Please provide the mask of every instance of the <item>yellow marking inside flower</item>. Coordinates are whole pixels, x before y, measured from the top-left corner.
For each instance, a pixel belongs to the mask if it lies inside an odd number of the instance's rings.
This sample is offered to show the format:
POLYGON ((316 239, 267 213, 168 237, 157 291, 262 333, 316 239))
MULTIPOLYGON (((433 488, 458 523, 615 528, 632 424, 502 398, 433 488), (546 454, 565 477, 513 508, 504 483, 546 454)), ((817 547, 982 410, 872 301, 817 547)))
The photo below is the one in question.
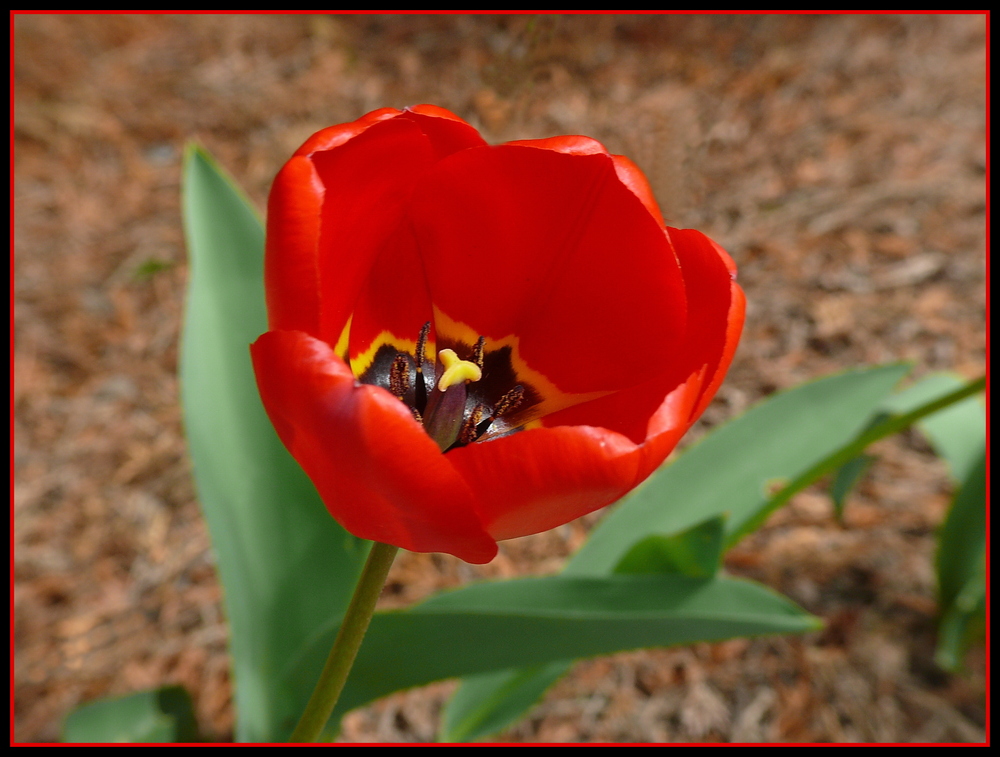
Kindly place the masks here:
MULTIPOLYGON (((417 340, 399 337, 388 331, 381 331, 364 350, 348 356, 348 362, 356 378, 360 377, 370 368, 374 361, 375 355, 382 346, 389 345, 398 352, 414 356, 417 345, 417 340)), ((348 344, 350 321, 337 344, 338 349, 344 348, 345 353, 349 352, 348 344)), ((429 341, 425 345, 425 349, 433 355, 435 348, 435 342, 429 341)))
POLYGON ((450 349, 443 349, 437 355, 444 368, 438 384, 439 391, 444 392, 450 387, 466 381, 472 382, 479 381, 482 376, 482 370, 473 362, 459 359, 456 353, 450 349))
POLYGON ((347 320, 338 339, 334 348, 335 354, 343 358, 348 362, 348 353, 350 330, 353 314, 347 320))

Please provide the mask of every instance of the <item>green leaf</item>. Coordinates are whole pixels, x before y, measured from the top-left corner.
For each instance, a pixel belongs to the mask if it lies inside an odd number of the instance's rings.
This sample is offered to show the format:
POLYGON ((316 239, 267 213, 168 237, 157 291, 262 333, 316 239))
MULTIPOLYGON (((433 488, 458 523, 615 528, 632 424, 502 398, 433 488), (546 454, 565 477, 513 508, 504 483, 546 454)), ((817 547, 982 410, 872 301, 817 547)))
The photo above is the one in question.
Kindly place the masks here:
POLYGON ((970 631, 977 625, 976 620, 985 610, 985 597, 986 461, 984 444, 980 449, 975 462, 955 497, 951 508, 940 530, 937 559, 939 601, 943 614, 937 658, 941 666, 952 671, 958 667, 966 645, 970 640, 970 631))
POLYGON ((985 606, 986 602, 985 579, 985 569, 983 572, 972 578, 959 594, 958 600, 944 612, 938 630, 938 642, 934 660, 941 668, 950 672, 959 672, 962 668, 965 651, 974 644, 982 643, 985 637, 985 606))
MULTIPOLYGON (((445 710, 439 740, 449 742, 462 742, 496 732, 512 724, 554 683, 564 674, 566 667, 563 662, 521 669, 508 670, 465 677, 458 695, 453 696, 445 710)), ((716 516, 678 534, 666 536, 654 535, 639 541, 629 550, 614 571, 621 574, 674 574, 695 578, 710 578, 716 574, 721 559, 725 516, 716 516)))
POLYGON ((725 515, 720 515, 673 535, 653 535, 639 541, 630 548, 615 567, 614 572, 622 574, 676 574, 696 578, 710 578, 716 574, 721 561, 725 523, 725 515))
MULTIPOLYGON (((986 504, 985 481, 985 407, 980 397, 971 396, 922 419, 918 425, 947 464, 952 478, 959 486, 948 515, 940 530, 937 559, 939 602, 942 611, 935 660, 943 669, 955 672, 960 669, 965 650, 983 637, 985 624, 985 518, 986 504)), ((906 412, 943 394, 957 391, 968 384, 957 375, 944 373, 930 375, 890 398, 885 409, 895 412, 906 412)))
POLYGON ((561 663, 554 666, 550 664, 467 676, 462 681, 463 696, 453 697, 444 711, 438 741, 453 743, 468 742, 503 729, 522 717, 523 713, 538 701, 548 688, 564 674, 565 668, 561 663))
POLYGON ((689 527, 710 516, 728 513, 726 536, 727 547, 754 528, 770 511, 773 481, 792 479, 853 440, 898 381, 910 370, 908 365, 892 365, 843 373, 800 386, 776 395, 754 407, 738 419, 721 426, 656 474, 608 515, 569 562, 566 570, 568 575, 600 575, 610 572, 627 549, 638 539, 653 533, 672 533, 689 527))
POLYGON ((181 353, 181 386, 185 425, 198 493, 209 528, 224 590, 225 608, 230 626, 238 740, 261 742, 281 740, 289 735, 316 681, 291 685, 279 676, 309 640, 340 619, 370 546, 344 532, 328 514, 310 481, 283 447, 260 404, 248 347, 267 327, 263 282, 264 233, 259 217, 244 196, 202 149, 188 148, 184 161, 183 210, 190 261, 190 274, 181 353))
MULTIPOLYGON (((635 543, 651 535, 680 532, 714 515, 728 514, 726 539, 731 544, 772 511, 775 491, 853 441, 898 381, 910 370, 907 365, 892 365, 848 372, 793 388, 765 400, 739 418, 720 427, 652 476, 650 480, 618 505, 591 534, 584 546, 569 560, 565 575, 604 575, 612 571, 635 543)), ((570 662, 555 662, 541 668, 534 677, 510 670, 493 691, 480 684, 460 687, 447 707, 446 720, 455 712, 477 711, 482 722, 492 724, 498 719, 482 714, 489 701, 495 713, 504 713, 507 726, 524 712, 531 692, 548 686, 568 670, 570 662)), ((481 738, 491 731, 470 727, 467 731, 469 738, 481 738)))
MULTIPOLYGON (((937 452, 948 464, 950 473, 956 484, 961 484, 975 464, 986 437, 985 416, 985 407, 980 397, 969 397, 921 420, 918 425, 937 452)), ((931 374, 889 398, 885 406, 887 410, 897 413, 907 412, 936 398, 957 390, 966 385, 966 381, 953 373, 931 374)))
MULTIPOLYGON (((768 588, 747 581, 724 578, 702 580, 673 575, 619 575, 602 578, 537 578, 478 584, 438 595, 407 610, 376 613, 336 710, 339 714, 391 692, 446 678, 655 646, 665 646, 741 636, 793 633, 819 628, 819 621, 768 588)), ((298 664, 292 674, 312 679, 332 640, 332 628, 298 664)))
POLYGON ((83 706, 70 713, 63 725, 62 741, 72 743, 190 743, 198 741, 195 717, 192 702, 186 690, 179 686, 168 686, 156 690, 137 693, 118 698, 100 700, 83 706))
POLYGON ((837 472, 830 487, 830 493, 838 520, 842 519, 843 511, 847 497, 867 471, 876 458, 870 455, 860 455, 853 458, 842 466, 837 472))
POLYGON ((938 536, 938 551, 937 560, 939 593, 942 605, 949 605, 955 601, 967 581, 975 575, 986 551, 986 446, 981 446, 975 464, 966 477, 965 482, 956 494, 938 536))

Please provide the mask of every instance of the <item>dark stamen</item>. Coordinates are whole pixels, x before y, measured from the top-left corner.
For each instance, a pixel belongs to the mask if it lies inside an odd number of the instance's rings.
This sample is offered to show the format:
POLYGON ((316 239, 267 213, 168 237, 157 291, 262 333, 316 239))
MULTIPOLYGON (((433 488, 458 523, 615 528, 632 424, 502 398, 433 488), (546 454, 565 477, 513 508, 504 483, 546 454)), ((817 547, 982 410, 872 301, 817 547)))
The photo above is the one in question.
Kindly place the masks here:
POLYGON ((483 367, 483 357, 485 341, 484 337, 480 335, 474 347, 472 360, 481 370, 483 367))
POLYGON ((420 331, 416 346, 415 353, 416 369, 419 376, 423 371, 423 362, 425 353, 426 343, 429 333, 431 324, 428 320, 423 326, 420 331))
POLYGON ((459 434, 458 443, 465 445, 473 442, 479 437, 478 426, 485 413, 485 406, 481 404, 477 404, 465 420, 459 434))
POLYGON ((422 327, 417 341, 415 353, 416 375, 417 379, 415 389, 414 403, 417 411, 421 413, 425 410, 428 396, 425 378, 423 374, 423 364, 427 339, 429 334, 431 324, 428 320, 422 327))
POLYGON ((390 390, 398 399, 402 400, 410 385, 409 370, 409 362, 404 354, 397 354, 391 366, 389 380, 390 390))
POLYGON ((493 423, 494 417, 491 415, 486 418, 477 424, 475 431, 475 438, 477 439, 483 436, 493 423))
POLYGON ((520 385, 518 385, 503 395, 495 407, 493 413, 493 418, 498 418, 517 407, 523 399, 526 390, 520 385))
POLYGON ((488 416, 484 418, 477 418, 475 430, 475 439, 482 437, 490 428, 495 421, 502 415, 509 412, 518 406, 522 401, 525 394, 525 389, 520 385, 518 385, 503 395, 494 408, 493 412, 488 416))

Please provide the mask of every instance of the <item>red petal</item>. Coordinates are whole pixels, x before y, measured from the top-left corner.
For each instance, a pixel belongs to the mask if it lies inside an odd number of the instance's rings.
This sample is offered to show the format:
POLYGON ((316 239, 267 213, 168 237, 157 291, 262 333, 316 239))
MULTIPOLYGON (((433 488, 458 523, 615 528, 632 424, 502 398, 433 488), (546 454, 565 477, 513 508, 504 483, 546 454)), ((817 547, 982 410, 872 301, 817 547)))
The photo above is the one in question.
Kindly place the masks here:
MULTIPOLYGON (((387 242, 367 276, 353 313, 350 332, 350 354, 352 359, 367 350, 376 338, 385 332, 392 334, 396 343, 414 342, 422 326, 432 318, 432 309, 421 260, 409 225, 404 224, 396 228, 396 234, 387 242)), ((416 123, 433 147, 436 157, 441 158, 466 147, 481 146, 486 143, 474 128, 447 110, 431 105, 420 105, 406 110, 402 116, 416 123)))
POLYGON ((745 305, 742 290, 731 280, 735 268, 731 258, 720 246, 699 231, 668 228, 667 232, 680 260, 688 295, 689 309, 688 318, 689 330, 685 345, 685 354, 690 355, 692 370, 707 366, 705 390, 695 411, 698 416, 708 405, 721 384, 733 356, 742 328, 745 305))
POLYGON ((640 449, 637 477, 632 486, 638 485, 664 462, 699 415, 693 411, 704 383, 704 371, 699 371, 691 376, 667 396, 649 421, 646 440, 640 449))
POLYGON ((671 366, 656 376, 636 386, 555 412, 540 419, 544 427, 585 425, 596 426, 624 435, 638 445, 648 437, 650 419, 661 405, 665 397, 682 383, 690 374, 691 367, 684 359, 679 359, 676 365, 671 366))
POLYGON ((391 108, 382 108, 367 114, 353 122, 331 126, 313 134, 294 154, 308 156, 315 152, 331 150, 343 144, 362 133, 368 128, 378 122, 394 118, 399 115, 401 111, 391 108))
POLYGON ((266 239, 265 276, 269 328, 303 331, 314 335, 318 333, 319 317, 319 277, 317 261, 323 188, 312 163, 306 157, 294 156, 281 170, 276 177, 269 196, 266 239))
POLYGON ((728 252, 713 240, 701 232, 696 230, 688 229, 676 229, 667 227, 667 230, 674 240, 676 245, 678 237, 685 238, 685 237, 699 245, 707 245, 723 263, 728 271, 731 279, 735 280, 737 277, 737 266, 728 252))
POLYGON ((668 394, 695 371, 704 376, 698 385, 702 391, 691 407, 691 423, 701 415, 722 383, 736 348, 743 322, 744 302, 742 290, 731 280, 726 260, 732 261, 717 244, 698 231, 667 229, 681 265, 687 294, 688 311, 687 318, 688 331, 682 347, 672 355, 672 365, 643 384, 546 416, 542 421, 546 427, 561 425, 595 425, 621 433, 638 443, 647 438, 649 420, 668 394))
POLYGON ((305 142, 277 175, 269 197, 268 208, 265 271, 269 324, 271 330, 300 330, 318 336, 320 316, 318 254, 321 214, 325 190, 313 163, 309 159, 313 152, 333 150, 346 143, 380 121, 393 118, 401 112, 388 107, 367 114, 354 122, 333 126, 316 133, 305 142))
POLYGON ((336 149, 313 154, 312 159, 325 189, 321 223, 319 265, 322 309, 320 319, 320 337, 335 345, 354 307, 356 299, 375 259, 400 224, 415 181, 434 160, 434 152, 428 139, 414 122, 405 118, 394 118, 376 123, 357 136, 336 149))
POLYGON ((648 180, 635 163, 625 156, 611 155, 619 180, 636 195, 661 227, 665 225, 660 209, 656 201, 648 180))
POLYGON ((487 530, 493 538, 500 540, 541 532, 563 524, 617 500, 633 486, 637 475, 638 460, 636 446, 622 436, 600 429, 588 427, 562 427, 550 429, 532 429, 495 440, 471 445, 450 451, 447 455, 456 469, 476 492, 487 530))
POLYGON ((531 147, 552 150, 566 154, 583 155, 608 154, 606 148, 598 141, 589 137, 578 135, 565 135, 548 138, 527 140, 518 140, 505 143, 509 145, 531 147))
POLYGON ((715 372, 706 383, 704 391, 694 412, 695 419, 701 415, 710 403, 724 380, 737 348, 744 324, 746 304, 744 292, 736 282, 731 281, 731 304, 729 312, 725 338, 725 342, 721 356, 715 367, 715 372))
POLYGON ((660 227, 633 192, 618 180, 612 160, 605 154, 576 155, 521 145, 464 150, 434 166, 414 197, 411 217, 424 262, 434 305, 450 318, 492 339, 518 336, 521 356, 531 368, 544 374, 564 392, 579 393, 616 390, 639 383, 665 369, 684 336, 685 293, 677 262, 660 227))
MULTIPOLYGON (((610 155, 615 167, 619 180, 634 193, 661 227, 665 225, 660 209, 647 179, 637 165, 627 157, 619 155, 610 155)), ((506 144, 536 147, 576 155, 608 154, 606 148, 599 142, 589 137, 572 135, 574 136, 559 136, 545 139, 512 141, 506 144)))
POLYGON ((461 149, 486 145, 485 141, 472 126, 454 114, 440 107, 431 105, 419 105, 411 108, 407 108, 403 115, 417 124, 428 138, 435 150, 435 157, 440 160, 461 149))
POLYGON ((447 552, 473 563, 488 562, 496 554, 496 545, 479 524, 472 492, 406 408, 386 391, 370 385, 357 385, 351 372, 326 343, 299 332, 266 332, 250 347, 262 401, 283 443, 311 478, 331 514, 352 534, 419 552, 447 552))
POLYGON ((431 104, 419 104, 414 106, 410 106, 405 109, 406 113, 411 113, 454 121, 468 126, 468 123, 452 112, 439 106, 431 104))
POLYGON ((408 343, 415 343, 424 324, 432 319, 432 308, 423 268, 411 230, 406 225, 398 227, 398 232, 387 245, 372 267, 362 286, 351 320, 349 353, 356 375, 360 375, 354 360, 368 350, 379 336, 387 332, 393 336, 393 344, 413 355, 413 349, 408 343))

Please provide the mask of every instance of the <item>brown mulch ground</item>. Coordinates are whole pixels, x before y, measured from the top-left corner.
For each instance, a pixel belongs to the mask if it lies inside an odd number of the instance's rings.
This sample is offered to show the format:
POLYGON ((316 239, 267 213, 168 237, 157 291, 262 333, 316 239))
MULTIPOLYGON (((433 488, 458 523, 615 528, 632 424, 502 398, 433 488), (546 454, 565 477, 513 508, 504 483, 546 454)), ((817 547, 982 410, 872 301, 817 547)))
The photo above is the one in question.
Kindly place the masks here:
MULTIPOLYGON (((177 206, 182 145, 198 138, 262 205, 274 173, 306 135, 381 106, 436 102, 469 119, 492 141, 582 132, 635 159, 649 175, 670 223, 706 231, 733 253, 750 303, 746 331, 732 371, 704 423, 719 423, 774 390, 854 365, 909 359, 919 375, 947 368, 972 379, 985 367, 985 17, 980 16, 96 16, 15 16, 15 740, 56 741, 63 716, 83 701, 177 681, 194 693, 202 726, 213 739, 229 739, 233 721, 220 594, 185 455, 177 396, 177 338, 187 269, 177 206)), ((879 445, 881 458, 848 507, 845 527, 838 526, 822 492, 805 492, 729 555, 728 570, 763 581, 827 620, 828 629, 809 635, 637 652, 580 663, 521 724, 501 736, 506 741, 981 741, 985 739, 984 656, 973 650, 964 675, 946 675, 934 667, 934 534, 952 494, 942 465, 915 433, 879 445)), ((473 575, 508 576, 554 572, 586 527, 580 523, 506 544, 495 562, 476 571, 447 556, 404 555, 393 568, 394 603, 406 603, 473 575)), ((441 705, 455 684, 446 682, 386 698, 345 718, 344 740, 432 741, 441 705)))

